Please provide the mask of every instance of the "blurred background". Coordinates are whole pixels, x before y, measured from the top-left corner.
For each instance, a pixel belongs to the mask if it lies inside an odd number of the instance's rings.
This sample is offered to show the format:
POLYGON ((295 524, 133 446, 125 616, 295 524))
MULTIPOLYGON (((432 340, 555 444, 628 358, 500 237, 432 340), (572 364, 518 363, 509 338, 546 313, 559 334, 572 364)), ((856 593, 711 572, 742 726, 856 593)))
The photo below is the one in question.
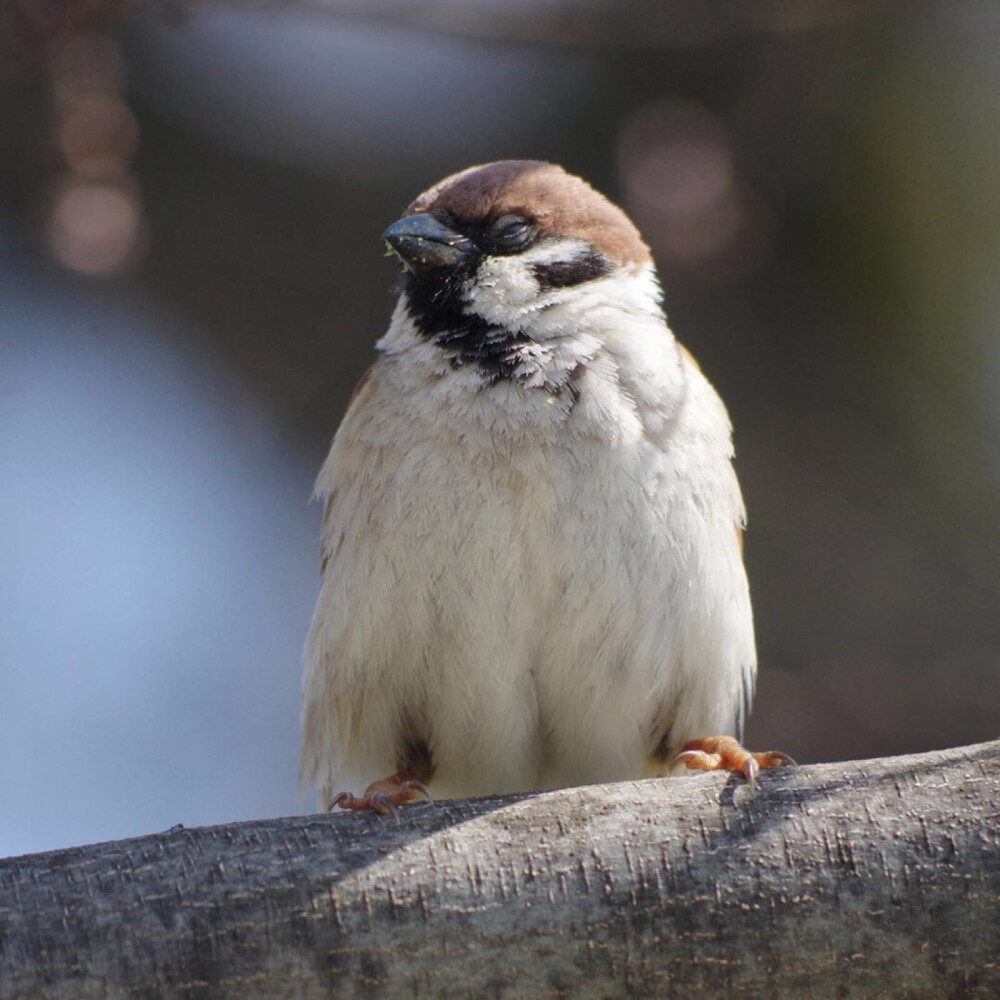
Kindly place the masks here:
POLYGON ((751 525, 745 546, 755 603, 761 676, 747 741, 812 762, 933 749, 1000 736, 1000 9, 993 0, 930 3, 869 0, 574 0, 275 0, 271 2, 8 0, 0 27, 0 856, 166 829, 305 811, 295 792, 301 650, 317 586, 320 509, 308 503, 314 472, 391 310, 395 275, 377 236, 414 195, 449 171, 508 156, 553 159, 589 180, 629 210, 658 256, 669 319, 730 406, 751 525))

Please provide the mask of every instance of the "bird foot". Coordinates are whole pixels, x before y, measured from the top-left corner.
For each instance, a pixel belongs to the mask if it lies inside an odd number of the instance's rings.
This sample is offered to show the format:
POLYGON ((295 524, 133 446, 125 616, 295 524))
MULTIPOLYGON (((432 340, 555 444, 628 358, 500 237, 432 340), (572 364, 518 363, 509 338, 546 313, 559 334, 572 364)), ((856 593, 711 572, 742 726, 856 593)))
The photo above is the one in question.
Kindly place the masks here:
POLYGON ((398 812, 397 807, 414 800, 419 793, 432 801, 431 795, 423 783, 401 773, 371 783, 365 790, 364 795, 356 796, 349 792, 338 793, 330 802, 328 809, 340 808, 356 810, 372 810, 381 815, 391 814, 398 820, 398 812))
POLYGON ((723 770, 741 773, 751 787, 755 786, 758 772, 762 768, 770 768, 797 763, 788 755, 780 751, 753 752, 746 750, 735 738, 728 736, 717 736, 687 742, 674 761, 684 764, 687 768, 707 771, 723 770))

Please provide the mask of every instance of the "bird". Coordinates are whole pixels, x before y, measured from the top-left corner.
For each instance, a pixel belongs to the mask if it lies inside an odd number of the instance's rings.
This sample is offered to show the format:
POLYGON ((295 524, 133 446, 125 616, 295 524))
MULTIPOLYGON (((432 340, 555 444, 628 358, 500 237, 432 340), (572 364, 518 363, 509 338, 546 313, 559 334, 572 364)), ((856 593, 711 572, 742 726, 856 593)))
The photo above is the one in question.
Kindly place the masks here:
POLYGON ((791 762, 781 751, 749 752, 739 742, 754 689, 757 665, 751 604, 742 551, 745 510, 734 468, 730 418, 718 394, 667 324, 653 254, 626 213, 583 180, 553 163, 506 159, 468 168, 428 188, 381 236, 402 267, 398 299, 374 362, 354 391, 314 488, 324 503, 320 589, 306 643, 300 777, 303 789, 316 786, 321 806, 389 812, 414 799, 496 795, 668 775, 691 769, 740 771, 752 785, 760 769, 791 762))

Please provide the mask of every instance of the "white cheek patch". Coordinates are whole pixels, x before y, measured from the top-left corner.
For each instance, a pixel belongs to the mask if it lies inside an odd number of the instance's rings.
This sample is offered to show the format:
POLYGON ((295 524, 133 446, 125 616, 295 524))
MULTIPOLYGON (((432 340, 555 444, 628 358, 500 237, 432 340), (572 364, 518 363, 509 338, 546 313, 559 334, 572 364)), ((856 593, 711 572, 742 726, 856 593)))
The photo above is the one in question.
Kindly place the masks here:
POLYGON ((556 289, 545 295, 545 303, 531 319, 530 336, 539 341, 586 332, 596 335, 603 341, 616 330, 628 325, 629 317, 642 324, 651 317, 661 323, 664 318, 660 303, 662 295, 654 268, 648 264, 638 269, 627 267, 620 268, 605 276, 566 288, 556 289))
POLYGON ((557 289, 542 293, 534 270, 536 266, 572 261, 584 257, 592 251, 585 241, 573 238, 547 239, 518 255, 486 257, 482 262, 475 277, 466 288, 465 298, 470 306, 469 312, 474 312, 487 322, 508 328, 519 325, 526 315, 548 307, 565 296, 567 289, 557 289))
POLYGON ((468 309, 490 323, 509 329, 524 329, 538 342, 586 331, 602 331, 606 326, 620 324, 622 314, 662 317, 660 287, 653 265, 619 267, 607 275, 569 286, 542 290, 535 272, 535 266, 569 262, 593 252, 587 243, 575 239, 561 239, 547 242, 518 256, 487 258, 465 292, 468 309))

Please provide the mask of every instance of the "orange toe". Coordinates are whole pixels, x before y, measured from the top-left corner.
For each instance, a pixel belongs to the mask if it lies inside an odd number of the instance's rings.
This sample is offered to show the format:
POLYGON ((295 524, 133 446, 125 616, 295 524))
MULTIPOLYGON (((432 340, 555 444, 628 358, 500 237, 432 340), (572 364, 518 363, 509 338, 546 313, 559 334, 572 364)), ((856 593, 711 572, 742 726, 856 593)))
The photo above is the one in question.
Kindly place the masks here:
POLYGON ((690 769, 707 770, 725 770, 743 774, 749 784, 754 786, 760 768, 769 768, 796 763, 789 755, 779 751, 752 752, 745 749, 735 738, 728 736, 716 736, 687 742, 675 759, 690 769))
POLYGON ((407 776, 405 772, 372 782, 360 797, 346 791, 338 794, 330 801, 329 810, 340 808, 356 810, 372 810, 381 815, 391 814, 397 817, 397 807, 412 801, 420 794, 431 800, 430 793, 423 783, 407 776))

